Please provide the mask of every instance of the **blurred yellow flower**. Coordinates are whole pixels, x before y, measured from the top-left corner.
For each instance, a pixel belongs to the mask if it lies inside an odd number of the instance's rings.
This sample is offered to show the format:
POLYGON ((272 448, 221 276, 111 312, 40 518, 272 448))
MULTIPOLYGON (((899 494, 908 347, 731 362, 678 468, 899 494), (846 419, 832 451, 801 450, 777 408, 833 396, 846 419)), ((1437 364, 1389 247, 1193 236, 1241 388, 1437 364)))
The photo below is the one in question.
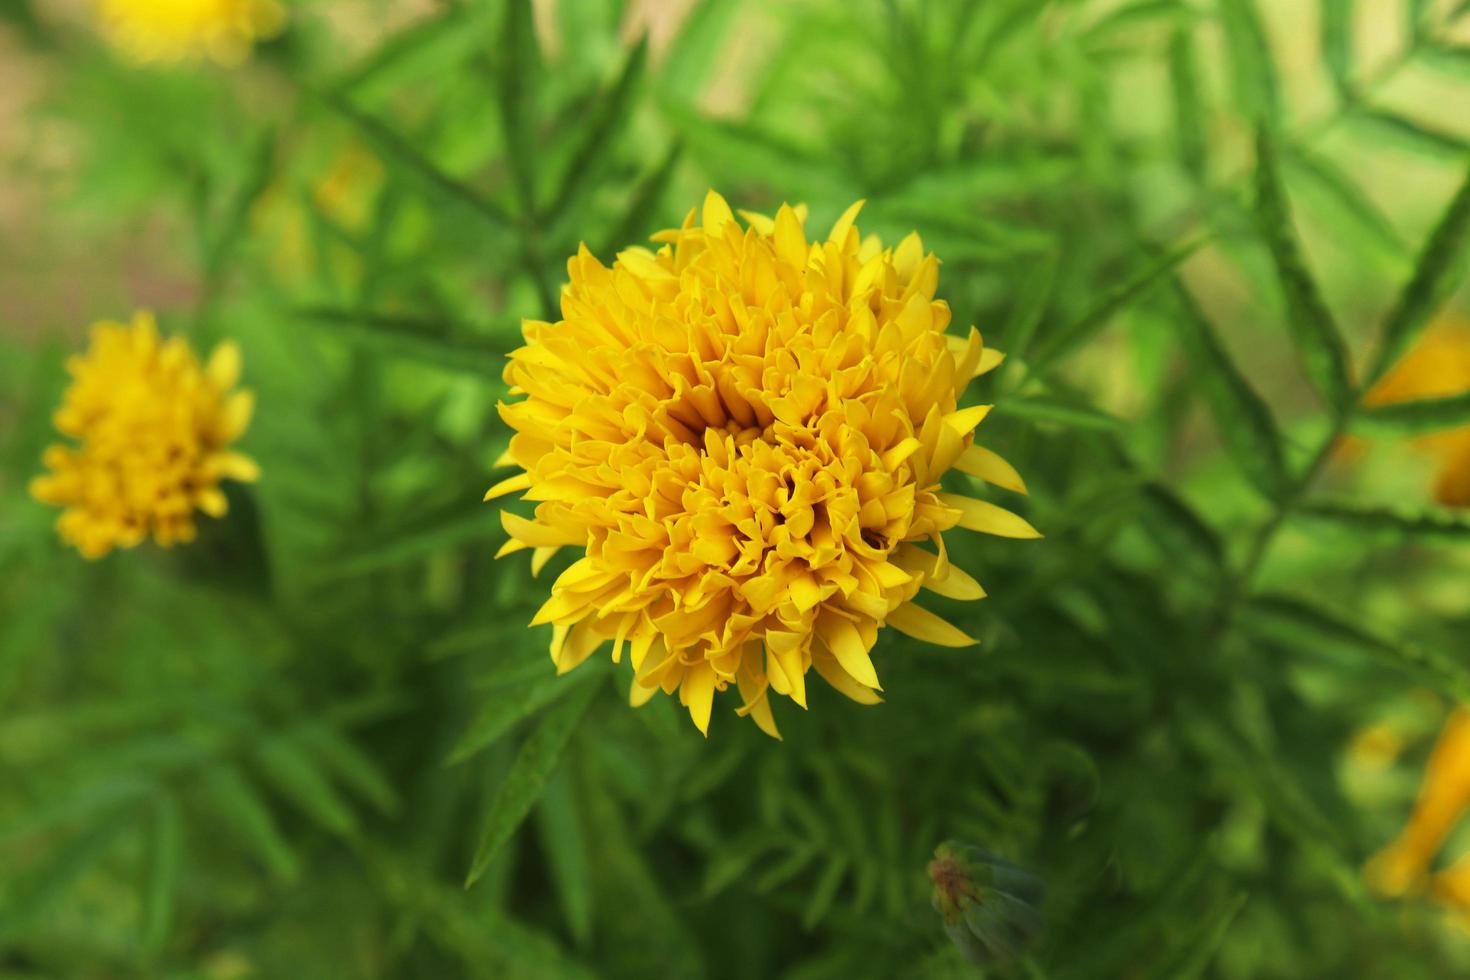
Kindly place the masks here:
MULTIPOLYGON (((1370 407, 1424 399, 1460 395, 1470 390, 1470 321, 1448 317, 1433 324, 1420 341, 1368 395, 1365 401, 1370 407)), ((1433 491, 1436 502, 1453 507, 1470 507, 1470 426, 1417 438, 1415 444, 1436 459, 1439 467, 1433 491)))
POLYGON ((558 322, 525 321, 525 346, 512 353, 504 378, 524 400, 500 408, 515 433, 503 462, 524 470, 492 488, 485 499, 520 490, 537 504, 533 521, 506 510, 501 517, 510 538, 501 554, 532 547, 535 572, 562 546, 583 553, 558 579, 532 624, 554 623, 551 655, 559 671, 570 671, 610 639, 615 663, 626 645, 635 675, 630 700, 640 705, 658 690, 678 694, 699 730, 707 733, 714 692, 737 685, 745 714, 776 738, 770 691, 806 706, 805 676, 812 667, 831 685, 857 702, 876 703, 881 685, 869 653, 883 625, 933 643, 962 647, 976 641, 913 601, 921 586, 955 599, 981 599, 980 584, 947 561, 942 532, 958 527, 1014 538, 1039 536, 1024 519, 989 502, 940 491, 939 478, 951 467, 1011 491, 1026 492, 1014 468, 972 439, 989 406, 957 407, 964 386, 1002 360, 972 328, 965 337, 946 337, 951 311, 936 295, 939 263, 914 233, 891 250, 854 227, 861 202, 844 213, 823 242, 806 240, 803 208, 782 207, 774 218, 742 212, 746 228, 713 191, 679 228, 654 235, 660 249, 628 248, 607 268, 583 248, 571 259, 558 322))
POLYGON ((270 267, 277 280, 288 286, 305 286, 327 271, 352 282, 362 277, 361 255, 339 242, 330 242, 320 251, 313 242, 313 206, 323 220, 348 233, 361 233, 368 225, 386 174, 380 160, 362 145, 353 143, 337 151, 325 171, 311 183, 309 200, 283 179, 272 184, 253 205, 251 219, 256 238, 268 245, 270 267))
POLYGON ((150 535, 162 546, 194 539, 196 510, 217 518, 228 510, 220 480, 254 481, 260 473, 253 460, 229 448, 249 426, 254 396, 247 390, 234 391, 242 367, 239 351, 233 343, 220 344, 203 367, 182 337, 160 340, 152 314, 139 312, 130 325, 103 321, 93 327, 89 352, 71 358, 67 366, 73 380, 54 419, 57 430, 80 445, 52 445, 42 459, 51 472, 32 481, 30 491, 37 500, 65 508, 56 525, 62 538, 90 558, 102 557, 115 547, 134 547, 150 535))
MULTIPOLYGON (((1470 805, 1470 711, 1458 707, 1452 712, 1429 758, 1421 788, 1409 821, 1397 839, 1370 861, 1365 872, 1369 885, 1382 894, 1395 898, 1424 888, 1429 867, 1449 833, 1470 805)), ((1470 894, 1470 869, 1463 869, 1447 883, 1436 880, 1434 890, 1470 894)))
POLYGON ((117 49, 130 58, 143 63, 171 63, 209 58, 223 65, 235 65, 247 59, 254 42, 277 35, 285 25, 286 9, 276 0, 97 0, 97 12, 102 32, 117 49))

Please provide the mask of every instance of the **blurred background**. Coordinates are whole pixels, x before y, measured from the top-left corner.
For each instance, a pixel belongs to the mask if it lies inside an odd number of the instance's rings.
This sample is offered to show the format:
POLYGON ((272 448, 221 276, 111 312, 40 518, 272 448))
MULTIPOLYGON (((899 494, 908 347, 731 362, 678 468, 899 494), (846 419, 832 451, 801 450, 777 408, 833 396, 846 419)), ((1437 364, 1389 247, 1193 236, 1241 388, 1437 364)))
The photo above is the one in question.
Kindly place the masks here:
POLYGON ((1470 971, 1470 887, 1452 873, 1470 832, 1441 834, 1409 816, 1423 780, 1450 830, 1470 796, 1470 748, 1430 749, 1454 705, 1470 695, 1470 525, 1470 318, 1462 257, 1470 204, 1452 207, 1470 159, 1470 2, 1433 0, 300 0, 259 35, 161 53, 128 40, 187 4, 120 0, 0 0, 0 977, 963 977, 1445 977, 1470 971), (955 652, 884 635, 875 654, 888 701, 866 709, 825 690, 778 716, 785 742, 770 741, 720 699, 707 741, 666 697, 629 710, 625 675, 598 661, 558 680, 545 660, 549 629, 526 627, 556 569, 533 581, 522 555, 491 560, 505 535, 482 495, 510 435, 494 411, 521 317, 549 317, 579 242, 603 259, 679 221, 712 187, 754 212, 805 201, 813 237, 860 197, 863 228, 894 242, 915 228, 943 262, 939 295, 1012 359, 972 395, 997 405, 981 436, 1027 477, 1025 511, 1045 542, 963 541, 951 556, 985 583, 990 599, 940 610, 983 644, 955 652), (201 351, 234 338, 259 407, 243 446, 264 470, 188 548, 143 547, 89 563, 56 540, 54 510, 28 498, 75 353, 95 320, 125 320, 143 308, 201 351), (975 959, 947 937, 924 868, 946 838, 1004 856, 1046 883, 1045 926, 1024 951, 975 959), (1313 383, 1324 316, 1349 363, 1346 402, 1313 383), (1408 356, 1378 378, 1374 352, 1400 326, 1408 356), (1372 861, 1408 825, 1402 876, 1372 861))

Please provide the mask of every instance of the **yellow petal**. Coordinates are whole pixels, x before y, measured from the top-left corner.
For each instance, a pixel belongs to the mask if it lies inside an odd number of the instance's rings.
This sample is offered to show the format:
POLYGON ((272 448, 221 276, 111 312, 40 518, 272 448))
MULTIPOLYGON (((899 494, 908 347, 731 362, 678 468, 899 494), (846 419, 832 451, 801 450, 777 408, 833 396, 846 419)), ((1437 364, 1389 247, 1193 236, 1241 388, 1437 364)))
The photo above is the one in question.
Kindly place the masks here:
POLYGON ((705 665, 699 665, 689 669, 685 676, 681 689, 681 699, 688 709, 692 720, 701 733, 707 737, 716 678, 713 669, 705 665))
POLYGON ((487 502, 507 494, 529 489, 531 485, 531 477, 529 473, 521 473, 503 480, 491 487, 485 494, 483 500, 487 502))
POLYGON ((959 527, 1003 537, 1023 539, 1041 538, 1041 534, 1022 517, 988 502, 954 494, 941 493, 935 496, 942 505, 961 512, 959 527))
POLYGON ((834 657, 829 653, 822 652, 813 654, 813 666, 821 677, 832 687, 850 699, 861 704, 870 705, 881 703, 882 699, 872 690, 858 683, 841 668, 834 657))
POLYGON ((734 215, 729 205, 723 197, 711 188, 707 194, 703 204, 702 215, 702 226, 706 232, 717 232, 727 223, 734 220, 734 215))
POLYGON ((853 204, 841 215, 832 228, 827 240, 841 246, 866 201, 860 199, 853 204))
POLYGON ((997 454, 982 446, 972 445, 959 458, 955 464, 955 469, 1002 488, 1025 495, 1028 491, 1022 478, 1012 465, 997 454))
POLYGON ((233 441, 243 434, 248 427, 252 417, 255 401, 253 391, 243 390, 234 393, 225 400, 219 424, 218 435, 225 442, 233 441))
POLYGON ((985 348, 981 355, 980 361, 972 377, 979 377, 993 370, 1004 362, 1006 356, 1003 352, 990 348, 985 348))
POLYGON ((554 546, 545 546, 534 549, 531 564, 531 573, 533 578, 537 577, 551 559, 561 548, 554 546))
POLYGON ((885 623, 908 635, 926 642, 949 647, 962 647, 978 644, 976 640, 935 614, 910 602, 900 606, 889 614, 885 623))
POLYGON ((881 686, 870 658, 868 650, 856 626, 846 618, 834 614, 824 617, 819 627, 821 637, 844 671, 861 684, 872 689, 881 690, 881 686))
POLYGON ((944 417, 944 422, 961 435, 966 435, 972 432, 988 415, 992 408, 992 405, 979 405, 955 411, 944 417))
POLYGON ((232 389, 238 381, 241 373, 242 358, 238 345, 230 340, 218 345, 211 354, 205 369, 205 374, 216 389, 222 392, 232 389))

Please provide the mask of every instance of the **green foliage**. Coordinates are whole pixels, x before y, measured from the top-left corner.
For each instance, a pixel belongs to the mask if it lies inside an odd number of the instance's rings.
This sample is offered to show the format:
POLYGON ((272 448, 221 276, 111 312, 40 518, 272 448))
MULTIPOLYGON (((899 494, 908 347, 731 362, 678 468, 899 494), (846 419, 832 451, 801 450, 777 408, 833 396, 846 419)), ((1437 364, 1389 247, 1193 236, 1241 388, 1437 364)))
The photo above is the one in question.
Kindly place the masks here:
POLYGON ((36 1, 0 3, 0 31, 42 78, 10 174, 45 207, 33 270, 98 252, 57 301, 0 261, 5 352, 0 369, 0 977, 443 977, 975 977, 931 907, 924 871, 937 843, 955 839, 1012 862, 1045 883, 1044 927, 1025 954, 986 975, 1025 977, 1444 977, 1470 971, 1467 945, 1426 901, 1385 904, 1363 885, 1360 867, 1401 825, 1442 707, 1470 695, 1465 517, 1434 506, 1408 439, 1470 425, 1470 394, 1364 408, 1362 403, 1463 287, 1470 209, 1464 119, 1434 110, 1470 99, 1463 35, 1470 4, 1112 0, 700 0, 683 21, 646 34, 618 0, 293 3, 290 29, 239 69, 124 65, 79 23, 36 1), (892 242, 915 227, 944 262, 940 294, 1010 357, 972 396, 996 406, 979 435, 1024 474, 1039 543, 947 536, 953 561, 981 577, 991 597, 939 610, 983 646, 940 650, 885 630, 874 657, 887 701, 863 708, 814 683, 809 711, 777 706, 784 742, 767 739, 720 694, 708 740, 667 697, 627 707, 628 668, 597 657, 560 679, 545 654, 550 629, 526 627, 566 556, 533 578, 482 497, 509 437, 496 412, 521 318, 554 318, 566 261, 583 242, 602 260, 679 221, 711 185, 751 211, 804 200, 817 231, 863 196, 862 226, 892 242), (89 565, 56 543, 51 513, 26 497, 83 323, 150 303, 197 346, 237 338, 259 409, 245 448, 265 470, 188 549, 142 548, 89 565), (1410 715, 1403 760, 1365 777, 1347 749, 1358 731, 1410 715), (1343 450, 1349 431, 1379 440, 1366 456, 1343 450))

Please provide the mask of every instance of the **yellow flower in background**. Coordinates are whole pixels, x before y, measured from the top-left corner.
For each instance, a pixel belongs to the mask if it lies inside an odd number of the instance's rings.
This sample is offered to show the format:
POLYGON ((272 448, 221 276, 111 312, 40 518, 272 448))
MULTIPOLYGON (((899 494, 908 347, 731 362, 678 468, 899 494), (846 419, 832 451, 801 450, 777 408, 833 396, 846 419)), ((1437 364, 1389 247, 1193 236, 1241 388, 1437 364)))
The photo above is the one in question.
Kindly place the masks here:
POLYGON ((51 472, 33 480, 30 491, 37 500, 65 508, 56 525, 62 538, 90 558, 99 558, 117 547, 134 547, 150 535, 162 546, 194 539, 196 510, 217 518, 228 510, 221 480, 254 481, 260 472, 253 460, 229 449, 249 425, 254 396, 247 390, 234 390, 242 367, 238 348, 231 343, 220 344, 203 367, 183 338, 160 339, 152 314, 139 312, 130 325, 103 321, 93 327, 91 349, 68 360, 72 382, 54 419, 58 432, 77 441, 77 446, 53 445, 45 451, 44 462, 51 472))
MULTIPOLYGON (((1432 325, 1420 341, 1368 395, 1365 401, 1370 407, 1424 399, 1460 395, 1470 390, 1470 322, 1462 319, 1443 319, 1432 325)), ((1433 492, 1436 501, 1449 507, 1470 507, 1470 426, 1417 438, 1414 443, 1438 461, 1438 471, 1433 492)))
POLYGON ((861 201, 840 218, 824 242, 806 240, 803 208, 782 207, 774 219, 744 212, 745 227, 713 191, 681 227, 653 236, 661 249, 626 249, 609 269, 583 248, 570 260, 560 322, 525 321, 525 346, 512 353, 504 378, 524 400, 500 406, 503 419, 517 432, 503 461, 524 471, 492 487, 485 499, 517 491, 536 503, 534 520, 502 512, 509 539, 501 554, 531 548, 536 572, 563 546, 579 552, 532 623, 554 625, 551 654, 559 672, 570 671, 609 640, 616 663, 626 646, 635 675, 630 700, 640 705, 658 690, 677 695, 706 734, 715 692, 737 685, 745 715, 779 738, 769 701, 771 691, 806 706, 806 676, 812 667, 834 688, 860 703, 876 703, 881 687, 869 652, 884 625, 929 642, 961 647, 976 641, 913 601, 921 587, 958 600, 983 597, 979 583, 947 560, 942 532, 957 527, 1020 539, 1039 536, 1025 520, 988 502, 940 491, 939 479, 951 467, 1011 491, 1026 492, 1014 468, 972 439, 989 406, 957 407, 968 381, 1001 362, 973 328, 963 337, 946 336, 951 311, 935 297, 939 263, 915 233, 890 250, 854 226, 861 201))
MULTIPOLYGON (((1395 898, 1422 889, 1426 883, 1428 869, 1451 830, 1470 806, 1470 711, 1459 707, 1453 711, 1431 753, 1418 797, 1408 823, 1397 839, 1370 861, 1365 872, 1369 883, 1382 894, 1395 898)), ((1470 867, 1457 865, 1431 882, 1435 893, 1470 895, 1470 867)))
POLYGON ((354 235, 363 231, 370 221, 386 176, 382 162, 361 144, 351 143, 336 151, 328 166, 309 184, 309 192, 302 193, 284 179, 276 180, 252 206, 251 221, 257 239, 268 246, 271 272, 281 284, 297 287, 309 284, 323 273, 335 274, 352 283, 362 276, 361 255, 336 240, 319 249, 313 238, 313 220, 334 225, 337 229, 354 235))
POLYGON ((97 12, 102 32, 115 47, 130 58, 143 63, 174 63, 208 58, 227 66, 245 61, 255 41, 271 38, 284 28, 286 11, 277 0, 97 0, 97 12))

